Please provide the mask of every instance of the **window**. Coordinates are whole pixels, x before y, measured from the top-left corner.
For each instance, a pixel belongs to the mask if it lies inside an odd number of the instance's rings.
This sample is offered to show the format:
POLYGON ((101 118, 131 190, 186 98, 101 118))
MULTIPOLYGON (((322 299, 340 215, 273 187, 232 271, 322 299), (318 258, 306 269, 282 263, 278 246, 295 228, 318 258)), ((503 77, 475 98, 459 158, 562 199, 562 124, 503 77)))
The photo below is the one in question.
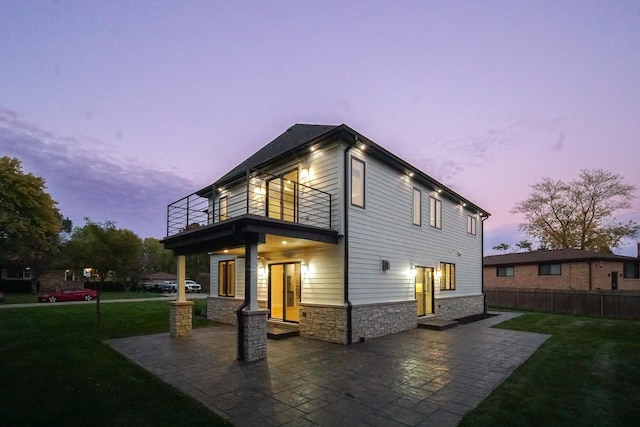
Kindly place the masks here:
POLYGON ((455 264, 449 263, 440 263, 440 275, 441 273, 440 282, 440 291, 451 290, 455 290, 455 264))
POLYGON ((31 272, 30 268, 8 268, 2 270, 2 275, 3 279, 26 280, 31 280, 31 272))
POLYGON ((469 217, 468 215, 467 229, 467 233, 474 235, 476 235, 477 220, 476 217, 470 215, 469 217))
POLYGON ((413 224, 416 225, 420 226, 421 224, 421 191, 418 189, 414 188, 413 191, 413 224))
POLYGON ((561 264, 540 264, 538 267, 539 273, 537 274, 542 275, 560 275, 561 273, 561 264))
POLYGON ((65 269, 65 276, 64 280, 67 281, 75 281, 75 276, 73 271, 67 269, 66 271, 65 269))
POLYGON ((219 221, 223 221, 228 219, 228 199, 225 195, 225 197, 221 197, 219 200, 219 221))
POLYGON ((219 290, 218 295, 221 296, 231 297, 235 296, 235 261, 231 260, 227 261, 220 261, 218 264, 218 284, 219 290))
POLYGON ((363 208, 365 207, 365 165, 364 161, 351 157, 351 204, 363 208))
POLYGON ((514 275, 514 267, 512 266, 503 266, 501 267, 497 267, 497 277, 513 277, 514 275))
POLYGON ((634 279, 640 278, 640 263, 636 262, 625 262, 623 268, 623 278, 636 278, 634 279))
POLYGON ((442 202, 439 200, 432 197, 430 199, 430 226, 440 229, 442 228, 441 222, 442 210, 442 202))

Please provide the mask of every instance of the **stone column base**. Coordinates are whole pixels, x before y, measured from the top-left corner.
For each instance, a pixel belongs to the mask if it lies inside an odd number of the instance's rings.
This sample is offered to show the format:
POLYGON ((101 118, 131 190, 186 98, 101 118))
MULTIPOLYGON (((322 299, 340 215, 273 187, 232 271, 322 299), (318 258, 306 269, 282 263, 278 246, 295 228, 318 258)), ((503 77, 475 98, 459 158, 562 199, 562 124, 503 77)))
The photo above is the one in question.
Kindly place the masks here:
POLYGON ((173 301, 170 304, 170 337, 186 337, 191 335, 192 328, 193 306, 193 301, 187 301, 181 302, 173 301))
POLYGON ((237 333, 243 333, 242 346, 239 341, 238 356, 238 360, 250 362, 261 360, 267 358, 267 318, 269 310, 243 311, 240 312, 243 320, 243 330, 237 333))

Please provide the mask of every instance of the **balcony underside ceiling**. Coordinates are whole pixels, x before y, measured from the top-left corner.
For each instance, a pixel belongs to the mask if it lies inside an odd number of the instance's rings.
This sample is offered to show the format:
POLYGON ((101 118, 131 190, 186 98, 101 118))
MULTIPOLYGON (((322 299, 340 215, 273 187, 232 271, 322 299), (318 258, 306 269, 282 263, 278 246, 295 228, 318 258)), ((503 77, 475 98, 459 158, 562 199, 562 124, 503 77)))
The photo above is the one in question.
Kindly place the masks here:
POLYGON ((339 236, 337 231, 308 226, 295 223, 252 215, 245 215, 214 224, 193 229, 166 238, 161 241, 167 249, 173 250, 177 254, 188 254, 219 251, 230 248, 240 247, 250 243, 269 244, 272 239, 267 239, 267 235, 278 236, 282 238, 289 238, 296 242, 303 240, 333 244, 337 244, 339 236))

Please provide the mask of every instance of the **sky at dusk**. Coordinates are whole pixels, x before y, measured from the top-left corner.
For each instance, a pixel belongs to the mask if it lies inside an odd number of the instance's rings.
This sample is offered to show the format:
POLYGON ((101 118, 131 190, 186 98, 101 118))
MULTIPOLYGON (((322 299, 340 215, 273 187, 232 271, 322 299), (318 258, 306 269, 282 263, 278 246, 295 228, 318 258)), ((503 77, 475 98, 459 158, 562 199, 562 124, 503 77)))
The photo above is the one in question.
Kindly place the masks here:
MULTIPOLYGON (((20 158, 24 170, 43 177, 62 214, 82 226, 84 216, 96 221, 111 220, 143 237, 165 237, 167 204, 208 185, 295 123, 347 124, 493 214, 485 223, 485 253, 501 242, 513 245, 526 237, 517 230, 522 218, 509 211, 530 193, 529 186, 545 177, 574 180, 581 169, 602 168, 619 174, 640 189, 640 1, 257 1, 0 1, 0 154, 20 158)), ((617 214, 619 221, 640 221, 640 199, 635 199, 632 209, 617 214)), ((628 242, 617 253, 636 256, 636 242, 628 242)))

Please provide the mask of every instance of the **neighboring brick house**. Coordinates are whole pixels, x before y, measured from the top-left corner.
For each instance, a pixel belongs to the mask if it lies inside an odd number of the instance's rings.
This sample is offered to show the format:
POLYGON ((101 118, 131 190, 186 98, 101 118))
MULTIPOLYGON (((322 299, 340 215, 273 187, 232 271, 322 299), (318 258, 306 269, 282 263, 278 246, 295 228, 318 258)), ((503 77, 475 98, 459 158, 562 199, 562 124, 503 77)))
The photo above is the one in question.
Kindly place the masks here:
MULTIPOLYGON (((575 290, 640 290, 640 258, 574 249, 564 249, 560 250, 541 250, 528 252, 489 256, 484 257, 484 288, 570 289, 575 290)), ((637 248, 640 252, 640 243, 637 248)))
POLYGON ((207 252, 211 255, 211 291, 207 314, 213 320, 236 324, 238 307, 246 307, 243 312, 263 312, 268 320, 298 325, 300 335, 344 344, 415 328, 420 316, 438 316, 447 320, 484 312, 482 272, 483 221, 489 216, 488 212, 347 126, 296 124, 212 184, 168 206, 167 236, 162 243, 179 257, 190 253, 207 252))

